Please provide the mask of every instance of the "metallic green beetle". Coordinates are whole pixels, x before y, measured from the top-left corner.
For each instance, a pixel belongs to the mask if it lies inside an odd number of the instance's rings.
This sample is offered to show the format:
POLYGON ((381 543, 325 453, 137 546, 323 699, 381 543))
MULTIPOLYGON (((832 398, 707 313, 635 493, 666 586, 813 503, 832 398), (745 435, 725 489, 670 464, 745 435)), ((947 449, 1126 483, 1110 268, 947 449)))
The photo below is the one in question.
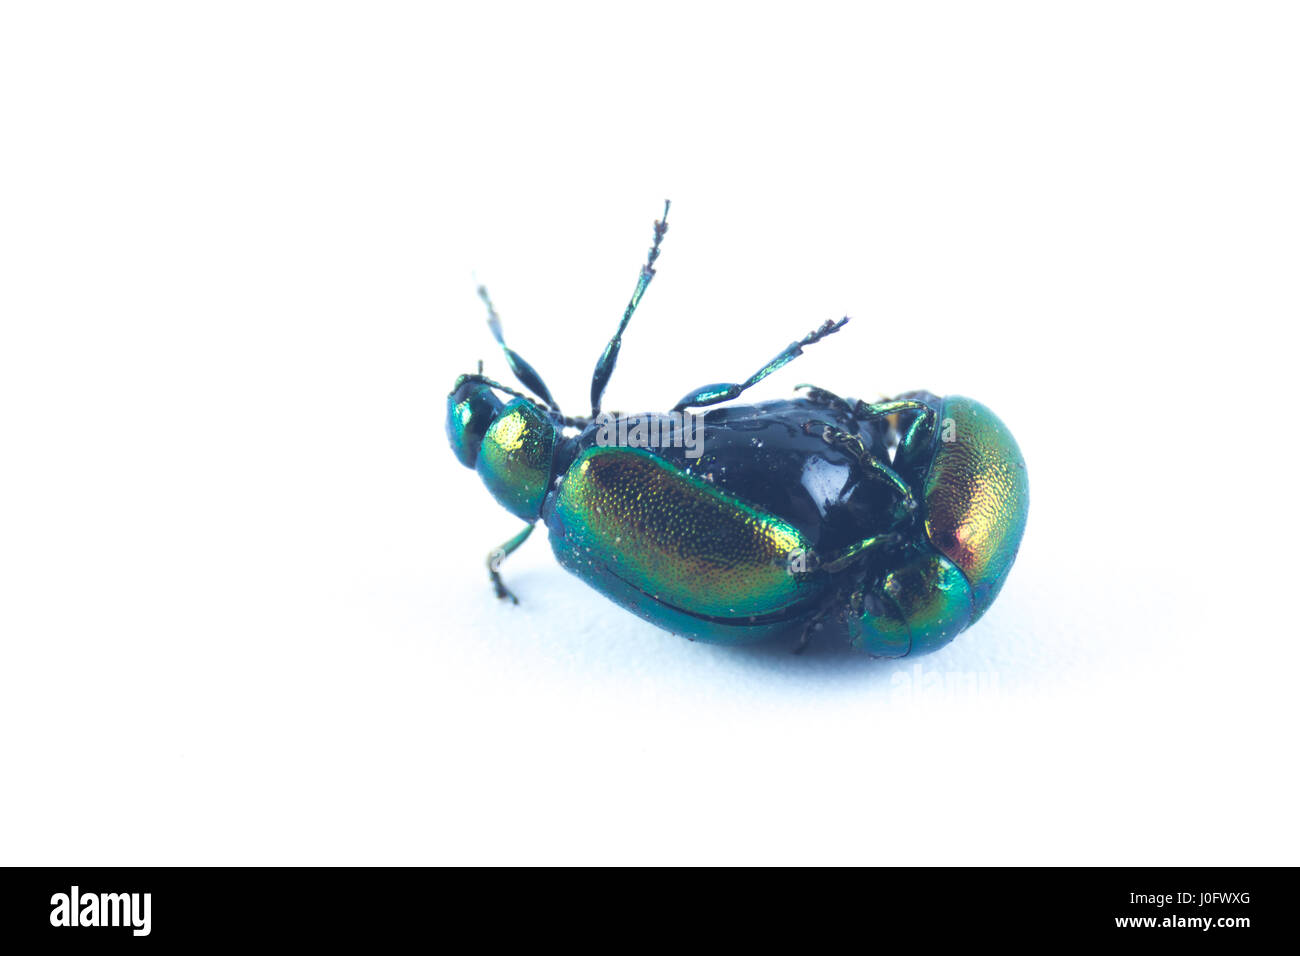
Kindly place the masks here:
POLYGON ((1026 467, 1016 441, 997 415, 973 399, 914 391, 876 404, 853 400, 807 385, 797 398, 742 405, 734 399, 849 321, 829 322, 788 347, 744 382, 714 384, 689 393, 666 414, 602 414, 600 401, 618 357, 622 335, 652 278, 667 225, 668 203, 631 299, 593 374, 591 416, 565 417, 536 371, 505 343, 498 315, 481 287, 490 329, 529 396, 476 373, 459 376, 447 400, 447 434, 459 461, 476 471, 500 505, 528 523, 522 532, 489 555, 489 574, 498 597, 516 599, 502 582, 498 565, 543 521, 559 562, 603 594, 660 627, 696 640, 738 645, 787 635, 801 651, 814 634, 841 639, 872 656, 894 658, 935 651, 981 617, 996 598, 1015 559, 1025 526, 1029 500, 1026 467))

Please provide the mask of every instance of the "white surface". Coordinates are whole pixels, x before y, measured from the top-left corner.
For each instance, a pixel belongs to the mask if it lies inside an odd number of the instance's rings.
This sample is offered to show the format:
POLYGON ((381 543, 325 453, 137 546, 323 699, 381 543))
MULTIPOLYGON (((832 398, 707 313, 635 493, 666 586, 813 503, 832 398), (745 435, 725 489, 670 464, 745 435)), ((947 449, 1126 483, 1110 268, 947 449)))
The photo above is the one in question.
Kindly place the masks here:
POLYGON ((1298 237, 1297 14, 1285 4, 966 5, 509 7, 450 15, 430 5, 8 6, 0 21, 1 448, 0 862, 53 864, 341 862, 1297 863, 1294 447, 1280 388, 1293 382, 1298 237), (675 200, 659 275, 628 334, 608 406, 664 407, 694 385, 747 375, 793 338, 844 312, 855 321, 755 392, 773 398, 805 380, 864 397, 918 387, 980 397, 1014 428, 1028 460, 1034 499, 1021 557, 999 601, 974 631, 920 662, 878 663, 840 654, 724 650, 678 640, 630 617, 559 569, 540 534, 505 567, 522 605, 498 607, 483 578, 482 555, 518 526, 452 458, 441 430, 446 389, 479 358, 506 376, 473 294, 474 275, 491 286, 511 341, 573 412, 584 409, 592 366, 628 298, 663 197, 675 200))

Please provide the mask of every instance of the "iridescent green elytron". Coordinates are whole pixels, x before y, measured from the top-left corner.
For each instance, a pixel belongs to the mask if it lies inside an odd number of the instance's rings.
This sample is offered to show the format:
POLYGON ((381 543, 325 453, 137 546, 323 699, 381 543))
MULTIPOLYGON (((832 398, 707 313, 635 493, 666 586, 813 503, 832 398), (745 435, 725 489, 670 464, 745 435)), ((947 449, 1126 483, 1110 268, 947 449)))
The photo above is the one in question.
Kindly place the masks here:
POLYGON ((609 569, 632 588, 668 606, 703 617, 724 618, 774 615, 810 597, 810 576, 789 574, 788 555, 808 547, 805 537, 788 522, 755 507, 641 449, 597 446, 586 449, 568 470, 556 496, 551 523, 563 528, 567 564, 588 563, 609 569))
POLYGON ((829 322, 786 348, 743 382, 710 384, 688 394, 666 414, 660 442, 609 441, 609 434, 634 435, 647 416, 600 416, 601 398, 620 352, 622 335, 652 278, 666 226, 667 203, 633 296, 593 375, 591 417, 563 416, 537 372, 504 343, 499 317, 483 289, 491 329, 512 371, 534 398, 478 374, 462 375, 448 397, 447 433, 460 462, 476 470, 497 501, 528 524, 523 531, 489 556, 489 572, 499 597, 514 597, 500 580, 499 564, 542 521, 560 564, 627 609, 668 630, 701 641, 737 644, 788 636, 802 649, 812 636, 843 641, 873 656, 894 658, 937 650, 983 615, 998 595, 1017 554, 1028 516, 1028 482, 1023 457, 1009 430, 986 406, 966 398, 915 392, 877 403, 858 402, 812 386, 797 398, 746 405, 734 400, 848 321, 829 322))
POLYGON ((926 505, 925 528, 929 540, 963 572, 974 590, 972 622, 980 617, 993 602, 1015 559, 1027 517, 1029 500, 1026 470, 1017 443, 1000 420, 986 406, 959 396, 946 397, 940 414, 941 422, 952 422, 954 441, 940 443, 925 481, 924 494, 926 505))

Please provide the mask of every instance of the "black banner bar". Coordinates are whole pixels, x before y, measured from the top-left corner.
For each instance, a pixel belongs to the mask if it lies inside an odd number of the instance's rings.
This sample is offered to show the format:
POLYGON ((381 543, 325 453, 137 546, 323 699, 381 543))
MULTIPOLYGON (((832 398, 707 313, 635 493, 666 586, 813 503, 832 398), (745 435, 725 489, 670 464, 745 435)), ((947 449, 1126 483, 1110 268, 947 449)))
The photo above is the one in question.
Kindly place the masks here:
POLYGON ((466 929, 489 928, 492 934, 533 931, 537 939, 585 937, 592 927, 620 923, 633 939, 669 937, 689 920, 704 919, 707 935, 719 938, 792 931, 807 940, 830 940, 847 928, 871 948, 876 933, 912 934, 929 942, 946 938, 974 941, 1068 939, 1203 942, 1232 946, 1292 935, 1292 869, 924 869, 829 869, 821 871, 744 872, 623 870, 598 874, 575 868, 562 874, 507 870, 223 868, 95 869, 5 869, 0 922, 6 935, 41 945, 76 942, 95 946, 292 940, 375 944, 420 938, 441 942, 466 929))

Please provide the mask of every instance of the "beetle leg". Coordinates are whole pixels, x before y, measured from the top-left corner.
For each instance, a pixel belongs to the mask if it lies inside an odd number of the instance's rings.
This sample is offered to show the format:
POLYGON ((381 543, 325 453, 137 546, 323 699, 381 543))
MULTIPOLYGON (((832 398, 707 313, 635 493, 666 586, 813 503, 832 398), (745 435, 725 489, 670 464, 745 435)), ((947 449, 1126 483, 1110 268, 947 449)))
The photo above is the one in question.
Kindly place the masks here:
POLYGON ((797 643, 791 650, 791 654, 802 654, 810 643, 814 632, 821 629, 824 621, 830 614, 829 609, 822 609, 815 613, 813 617, 804 627, 797 643))
POLYGON ((913 510, 916 505, 911 489, 890 466, 869 452, 859 435, 849 433, 823 422, 808 421, 803 426, 805 431, 810 433, 820 426, 822 439, 829 444, 843 446, 858 458, 867 475, 890 486, 898 493, 906 510, 913 510))
POLYGON ((805 651, 811 640, 813 630, 821 626, 821 622, 819 618, 814 618, 805 626, 795 647, 791 648, 791 653, 796 655, 801 654, 805 651))
POLYGON ((514 604, 518 604, 518 598, 504 585, 499 570, 500 566, 504 559, 520 547, 536 527, 533 523, 529 523, 522 531, 503 544, 492 550, 487 557, 487 565, 492 583, 498 599, 509 598, 514 604))
POLYGON ((817 404, 835 408, 846 413, 849 417, 853 417, 855 412, 855 406, 846 399, 828 390, 803 382, 795 387, 796 391, 807 390, 807 398, 817 404))
POLYGON ((854 417, 860 421, 867 421, 883 418, 896 422, 898 416, 911 412, 919 413, 922 420, 932 425, 935 415, 934 409, 922 402, 910 400, 900 399, 898 400, 888 400, 870 404, 858 400, 853 412, 854 417))
POLYGON ((902 536, 896 533, 887 533, 866 538, 843 549, 830 558, 820 562, 819 568, 829 573, 834 573, 844 569, 865 553, 879 546, 897 543, 902 540, 902 536))
POLYGON ((792 343, 773 359, 742 383, 719 383, 706 386, 688 394, 674 406, 673 411, 682 411, 689 407, 705 407, 722 403, 733 399, 801 355, 804 347, 815 343, 841 329, 849 320, 847 316, 837 321, 829 320, 797 342, 792 343))
MULTIPOLYGON (((528 389, 541 398, 541 403, 558 412, 559 408, 542 379, 535 369, 520 356, 506 345, 500 319, 484 286, 480 285, 476 291, 488 310, 488 325, 494 337, 503 350, 510 368, 518 380, 528 389)), ((480 362, 480 375, 482 370, 480 362)))
POLYGON ((906 436, 925 434, 934 428, 937 416, 933 408, 926 403, 907 399, 885 400, 870 404, 859 401, 854 410, 854 417, 859 421, 870 421, 884 418, 887 424, 886 440, 891 450, 897 449, 906 436))
POLYGON ((824 572, 834 574, 853 564, 859 557, 875 548, 897 543, 903 539, 899 533, 890 532, 863 539, 835 552, 828 556, 823 557, 814 551, 800 552, 802 559, 797 569, 790 573, 805 573, 824 572))
POLYGON ((605 348, 594 371, 591 388, 592 418, 599 416, 603 393, 613 372, 621 346, 621 337, 655 273, 654 265, 660 253, 660 247, 668 226, 666 221, 671 201, 665 200, 663 218, 654 222, 654 239, 646 261, 641 270, 635 289, 614 335, 605 348))

